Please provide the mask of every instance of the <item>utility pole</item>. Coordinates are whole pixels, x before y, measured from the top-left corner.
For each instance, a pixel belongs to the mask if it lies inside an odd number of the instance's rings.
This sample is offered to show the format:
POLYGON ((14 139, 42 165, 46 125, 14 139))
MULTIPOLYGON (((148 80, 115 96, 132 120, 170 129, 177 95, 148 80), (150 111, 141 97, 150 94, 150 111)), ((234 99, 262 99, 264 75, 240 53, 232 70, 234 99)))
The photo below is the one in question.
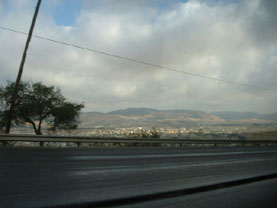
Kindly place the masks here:
POLYGON ((18 73, 14 90, 11 101, 10 106, 7 117, 8 117, 7 120, 5 132, 7 134, 9 134, 11 126, 12 119, 14 114, 14 110, 16 99, 18 95, 19 86, 21 79, 23 71, 25 60, 26 60, 27 52, 32 35, 36 20, 39 10, 41 2, 41 0, 38 0, 37 3, 34 15, 32 21, 28 36, 23 54, 22 59, 20 64, 18 73))

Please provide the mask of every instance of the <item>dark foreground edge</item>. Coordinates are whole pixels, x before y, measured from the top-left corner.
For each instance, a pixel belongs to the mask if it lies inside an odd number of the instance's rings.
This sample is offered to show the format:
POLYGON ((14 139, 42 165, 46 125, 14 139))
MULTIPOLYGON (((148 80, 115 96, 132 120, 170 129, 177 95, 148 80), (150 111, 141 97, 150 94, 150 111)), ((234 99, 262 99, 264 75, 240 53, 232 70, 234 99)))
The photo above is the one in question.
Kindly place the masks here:
POLYGON ((55 205, 50 207, 54 207, 61 208, 59 207, 68 208, 76 208, 97 207, 101 208, 108 207, 113 207, 123 205, 128 205, 158 200, 171 198, 194 194, 198 193, 205 192, 237 186, 243 185, 256 182, 277 178, 277 173, 273 173, 271 174, 242 179, 232 181, 224 182, 208 185, 191 188, 184 189, 166 192, 155 193, 151 194, 122 198, 103 201, 89 202, 88 202, 76 204, 60 205, 56 206, 55 205))

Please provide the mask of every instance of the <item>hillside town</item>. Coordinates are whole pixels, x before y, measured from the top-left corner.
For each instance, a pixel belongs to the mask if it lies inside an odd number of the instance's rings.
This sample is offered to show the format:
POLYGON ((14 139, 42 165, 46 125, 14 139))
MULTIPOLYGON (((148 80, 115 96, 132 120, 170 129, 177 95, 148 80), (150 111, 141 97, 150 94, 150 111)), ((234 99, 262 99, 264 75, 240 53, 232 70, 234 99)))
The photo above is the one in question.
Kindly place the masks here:
MULTIPOLYGON (((86 128, 81 128, 73 130, 60 130, 55 132, 44 129, 46 135, 76 136, 95 137, 101 137, 105 138, 109 137, 128 138, 174 138, 197 139, 229 139, 233 140, 246 139, 277 139, 277 125, 263 125, 259 126, 247 125, 243 126, 202 126, 190 128, 175 128, 165 127, 161 128, 149 127, 137 127, 115 128, 110 127, 86 128)), ((23 134, 34 134, 33 129, 29 127, 20 127, 12 129, 11 133, 16 134, 20 133, 23 134)))

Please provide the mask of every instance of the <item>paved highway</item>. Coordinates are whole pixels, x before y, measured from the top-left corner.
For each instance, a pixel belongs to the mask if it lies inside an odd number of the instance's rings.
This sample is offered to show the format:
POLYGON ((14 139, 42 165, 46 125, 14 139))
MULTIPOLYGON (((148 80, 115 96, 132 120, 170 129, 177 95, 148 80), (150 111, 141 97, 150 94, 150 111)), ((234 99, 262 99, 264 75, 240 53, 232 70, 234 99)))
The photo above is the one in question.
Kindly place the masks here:
MULTIPOLYGON (((216 184, 270 174, 277 173, 277 147, 213 147, 207 148, 110 148, 102 149, 66 148, 62 149, 38 148, 0 148, 0 207, 49 207, 63 205, 81 204, 88 205, 111 206, 113 201, 129 198, 134 199, 139 196, 146 196, 166 192, 171 192, 216 184), (110 200, 110 204, 101 203, 110 200)), ((259 207, 260 203, 268 207, 277 207, 276 199, 277 193, 277 180, 274 178, 266 180, 237 186, 206 191, 199 193, 192 193, 171 198, 158 198, 154 200, 149 199, 138 203, 128 202, 118 205, 118 207, 250 207, 259 207)))

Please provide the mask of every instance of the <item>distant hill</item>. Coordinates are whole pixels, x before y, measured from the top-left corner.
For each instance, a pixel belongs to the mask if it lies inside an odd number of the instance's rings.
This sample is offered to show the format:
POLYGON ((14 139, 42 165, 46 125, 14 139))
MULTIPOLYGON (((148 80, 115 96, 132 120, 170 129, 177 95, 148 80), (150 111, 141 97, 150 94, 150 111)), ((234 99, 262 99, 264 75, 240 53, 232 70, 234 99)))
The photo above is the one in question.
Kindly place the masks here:
POLYGON ((85 113, 81 113, 80 118, 80 128, 122 127, 168 127, 174 128, 202 126, 205 125, 229 125, 245 123, 255 124, 256 123, 261 124, 265 124, 273 121, 277 121, 277 113, 274 114, 262 115, 251 112, 217 112, 207 113, 202 111, 196 110, 160 110, 149 108, 128 108, 126 109, 112 111, 107 113, 93 112, 85 113))
POLYGON ((254 119, 270 121, 277 121, 277 113, 267 114, 265 115, 259 114, 252 112, 236 112, 228 111, 224 111, 222 112, 212 112, 211 114, 215 115, 222 118, 226 120, 231 120, 236 121, 247 120, 254 119))
POLYGON ((217 119, 217 117, 211 114, 206 113, 202 111, 188 110, 160 110, 149 108, 126 108, 128 109, 114 111, 106 113, 108 115, 128 116, 140 116, 153 117, 163 119, 190 119, 211 119, 209 120, 217 119))
POLYGON ((80 128, 105 127, 131 127, 146 126, 153 127, 151 126, 160 127, 174 127, 178 128, 198 125, 223 123, 225 120, 214 115, 206 113, 202 111, 184 110, 160 110, 149 108, 128 108, 126 109, 113 111, 106 113, 91 112, 89 113, 82 113, 80 116, 80 128))
POLYGON ((120 110, 113 111, 106 113, 109 115, 116 115, 133 116, 138 116, 150 114, 157 112, 158 112, 158 110, 149 108, 126 108, 128 109, 120 110))
POLYGON ((92 116, 98 115, 97 116, 105 115, 105 113, 99 112, 93 111, 95 112, 91 112, 81 113, 86 115, 89 116, 93 115, 92 116))
POLYGON ((277 121, 277 113, 273 113, 271 114, 263 115, 262 117, 267 120, 277 121))
POLYGON ((258 114, 251 112, 236 112, 228 111, 225 111, 221 112, 212 112, 211 114, 215 115, 224 119, 231 120, 237 120, 254 119, 252 118, 258 119, 262 119, 262 116, 258 114))

